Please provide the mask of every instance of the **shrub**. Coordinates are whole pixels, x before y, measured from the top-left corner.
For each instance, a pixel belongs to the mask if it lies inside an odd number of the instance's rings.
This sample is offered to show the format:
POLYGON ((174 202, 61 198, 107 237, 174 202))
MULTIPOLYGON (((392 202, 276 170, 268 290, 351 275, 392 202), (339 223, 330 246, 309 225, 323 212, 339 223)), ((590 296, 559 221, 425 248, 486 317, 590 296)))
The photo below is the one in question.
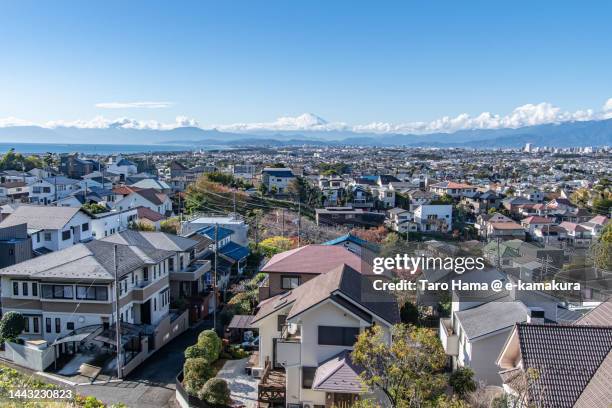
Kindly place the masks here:
POLYGON ((24 330, 25 326, 25 322, 23 317, 19 312, 10 311, 4 315, 0 321, 0 342, 9 341, 14 342, 19 334, 24 330))
POLYGON ((222 350, 223 345, 222 341, 214 330, 207 329, 201 332, 198 336, 197 346, 201 348, 206 348, 208 353, 213 357, 212 362, 216 361, 219 357, 222 350))
POLYGON ((183 385, 189 394, 196 396, 198 392, 206 382, 209 379, 214 375, 213 370, 210 363, 204 358, 188 358, 184 364, 184 372, 183 385))
POLYGON ((449 379, 449 383, 453 388, 456 393, 461 396, 465 396, 467 394, 476 390, 477 386, 476 382, 473 380, 474 372, 470 368, 464 367, 459 368, 451 374, 449 379))
POLYGON ((198 393, 198 397, 203 400, 210 404, 215 405, 227 405, 231 404, 230 391, 226 381, 222 379, 218 378, 210 378, 204 385, 198 393))
POLYGON ((249 356, 249 353, 244 350, 239 346, 235 345, 230 348, 230 354, 232 359, 240 359, 245 358, 249 356))

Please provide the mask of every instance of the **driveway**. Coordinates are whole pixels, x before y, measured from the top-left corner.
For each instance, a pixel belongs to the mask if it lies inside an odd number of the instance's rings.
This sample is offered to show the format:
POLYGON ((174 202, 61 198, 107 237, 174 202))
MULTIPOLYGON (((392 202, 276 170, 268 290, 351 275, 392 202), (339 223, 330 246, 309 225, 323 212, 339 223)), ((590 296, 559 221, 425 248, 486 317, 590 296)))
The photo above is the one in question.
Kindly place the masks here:
POLYGON ((184 361, 184 349, 196 343, 198 334, 203 330, 212 326, 210 322, 206 322, 198 328, 188 330, 160 349, 135 370, 122 382, 112 382, 101 385, 95 385, 79 386, 76 391, 85 395, 92 395, 107 404, 122 403, 131 408, 144 408, 148 407, 173 408, 177 406, 174 400, 175 392, 175 377, 182 369, 184 361))
POLYGON ((248 361, 248 357, 244 359, 236 360, 228 360, 217 374, 217 377, 227 381, 233 401, 239 405, 243 405, 249 408, 253 408, 257 407, 257 391, 258 379, 251 377, 245 373, 245 367, 248 361))

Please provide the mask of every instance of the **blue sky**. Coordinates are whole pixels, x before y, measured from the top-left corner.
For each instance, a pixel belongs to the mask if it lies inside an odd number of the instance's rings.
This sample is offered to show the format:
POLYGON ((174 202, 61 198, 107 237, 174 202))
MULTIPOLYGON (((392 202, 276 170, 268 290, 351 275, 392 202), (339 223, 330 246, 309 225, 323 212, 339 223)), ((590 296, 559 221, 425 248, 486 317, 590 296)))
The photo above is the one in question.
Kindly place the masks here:
MULTIPOLYGON (((51 121, 89 121, 98 116, 173 123, 178 115, 188 117, 204 127, 222 124, 278 123, 277 117, 294 117, 309 111, 330 121, 354 125, 429 122, 445 116, 453 118, 465 112, 474 118, 482 112, 509 116, 518 105, 548 103, 560 109, 551 115, 574 118, 577 110, 593 109, 597 113, 612 95, 612 2, 592 1, 587 7, 571 1, 400 1, 396 2, 322 1, 277 1, 157 2, 153 1, 49 2, 19 0, 0 2, 0 117, 40 123, 51 121), (107 109, 103 103, 166 102, 165 107, 107 109)), ((551 106, 536 105, 526 115, 550 114, 551 106)))

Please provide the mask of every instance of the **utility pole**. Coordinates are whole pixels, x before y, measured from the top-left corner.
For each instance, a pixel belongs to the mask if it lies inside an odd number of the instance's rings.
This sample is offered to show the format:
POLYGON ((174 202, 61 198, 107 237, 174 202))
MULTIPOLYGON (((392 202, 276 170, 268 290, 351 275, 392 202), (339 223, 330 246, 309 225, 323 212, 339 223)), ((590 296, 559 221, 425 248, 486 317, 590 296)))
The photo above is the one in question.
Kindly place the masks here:
POLYGON ((498 237, 496 238, 497 244, 497 266, 498 270, 501 269, 501 265, 500 250, 500 237, 498 237))
POLYGON ((118 267, 118 262, 117 245, 114 245, 114 260, 115 282, 115 316, 116 336, 117 358, 117 371, 118 379, 122 379, 121 358, 121 338, 120 315, 120 305, 119 300, 120 292, 119 288, 118 267))
POLYGON ((301 241, 300 239, 301 233, 301 202, 298 198, 298 215, 297 234, 297 243, 298 249, 301 245, 301 241))
POLYGON ((282 212, 282 237, 286 236, 285 235, 285 210, 283 207, 282 212))
POLYGON ((236 209, 236 192, 234 188, 233 193, 233 208, 234 216, 235 218, 237 214, 236 209))
POLYGON ((213 291, 213 300, 214 304, 213 309, 213 327, 216 332, 216 320, 217 298, 217 269, 218 261, 217 257, 218 245, 218 223, 216 223, 215 226, 214 252, 214 259, 215 263, 214 268, 213 291))

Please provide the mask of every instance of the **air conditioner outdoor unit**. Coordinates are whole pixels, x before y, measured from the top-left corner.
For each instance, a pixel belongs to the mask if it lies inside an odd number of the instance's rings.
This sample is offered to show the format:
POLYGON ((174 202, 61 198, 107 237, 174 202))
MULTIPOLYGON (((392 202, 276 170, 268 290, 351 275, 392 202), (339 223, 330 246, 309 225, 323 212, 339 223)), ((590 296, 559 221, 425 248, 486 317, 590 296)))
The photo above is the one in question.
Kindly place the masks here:
POLYGON ((261 378, 263 372, 263 368, 259 367, 260 368, 253 367, 251 370, 251 376, 255 378, 261 378))
POLYGON ((302 404, 302 408, 313 408, 314 404, 313 402, 303 402, 302 404))

